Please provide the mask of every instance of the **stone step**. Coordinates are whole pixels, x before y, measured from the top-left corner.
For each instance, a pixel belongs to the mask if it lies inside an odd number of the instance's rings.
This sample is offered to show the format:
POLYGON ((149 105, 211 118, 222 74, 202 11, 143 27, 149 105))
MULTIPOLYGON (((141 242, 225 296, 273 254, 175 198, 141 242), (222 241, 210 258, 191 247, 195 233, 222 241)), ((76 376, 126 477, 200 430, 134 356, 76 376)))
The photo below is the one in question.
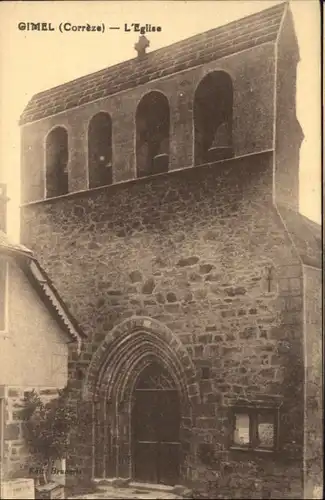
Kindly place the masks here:
POLYGON ((70 497, 69 500, 85 500, 108 499, 121 499, 164 500, 174 500, 181 499, 181 497, 169 492, 162 490, 150 490, 147 488, 121 487, 119 488, 108 486, 101 485, 98 489, 98 491, 87 494, 82 495, 78 495, 78 497, 70 497))
POLYGON ((113 478, 111 479, 95 479, 94 481, 97 491, 76 496, 69 497, 69 500, 84 500, 109 499, 121 499, 166 500, 176 500, 184 498, 181 495, 182 486, 169 486, 161 484, 141 483, 119 478, 113 478))
POLYGON ((129 487, 147 490, 157 491, 172 492, 175 487, 175 486, 160 484, 137 482, 133 481, 129 483, 129 487))

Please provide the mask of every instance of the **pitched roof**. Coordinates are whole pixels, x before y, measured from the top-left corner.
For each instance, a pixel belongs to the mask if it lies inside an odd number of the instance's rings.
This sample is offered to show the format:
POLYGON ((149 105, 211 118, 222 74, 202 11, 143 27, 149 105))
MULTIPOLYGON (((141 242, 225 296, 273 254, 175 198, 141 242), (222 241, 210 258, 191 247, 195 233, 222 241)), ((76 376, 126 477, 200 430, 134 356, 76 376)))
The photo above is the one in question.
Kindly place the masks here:
POLYGON ((32 251, 22 245, 18 244, 12 243, 6 234, 0 230, 0 253, 6 254, 12 256, 23 271, 34 289, 37 293, 47 308, 50 313, 54 318, 62 329, 75 341, 79 341, 81 337, 85 337, 84 333, 60 297, 52 282, 40 265, 34 256, 32 251))
POLYGON ((321 226, 299 213, 291 209, 284 207, 279 207, 279 211, 285 222, 287 228, 290 234, 303 263, 309 265, 316 267, 321 267, 322 263, 322 255, 321 226))
POLYGON ((154 51, 139 59, 137 57, 39 93, 32 98, 25 109, 20 119, 20 124, 25 124, 96 100, 168 75, 218 59, 246 49, 255 47, 267 42, 275 42, 278 34, 287 1, 278 5, 227 24, 154 51))
POLYGON ((38 294, 44 304, 57 322, 66 333, 75 341, 79 341, 86 336, 76 320, 71 313, 61 298, 49 277, 36 259, 32 259, 27 266, 25 261, 21 266, 31 284, 38 294))

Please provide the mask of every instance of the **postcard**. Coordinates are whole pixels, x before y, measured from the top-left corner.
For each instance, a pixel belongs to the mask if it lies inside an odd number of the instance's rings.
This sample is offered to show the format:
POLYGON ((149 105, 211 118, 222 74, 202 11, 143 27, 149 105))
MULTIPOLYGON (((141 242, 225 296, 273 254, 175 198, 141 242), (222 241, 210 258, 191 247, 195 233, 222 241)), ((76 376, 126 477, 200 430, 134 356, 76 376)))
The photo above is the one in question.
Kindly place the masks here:
POLYGON ((280 498, 323 498, 323 412, 321 186, 321 14, 317 0, 263 0, 165 1, 5 1, 0 4, 0 437, 1 498, 280 498))

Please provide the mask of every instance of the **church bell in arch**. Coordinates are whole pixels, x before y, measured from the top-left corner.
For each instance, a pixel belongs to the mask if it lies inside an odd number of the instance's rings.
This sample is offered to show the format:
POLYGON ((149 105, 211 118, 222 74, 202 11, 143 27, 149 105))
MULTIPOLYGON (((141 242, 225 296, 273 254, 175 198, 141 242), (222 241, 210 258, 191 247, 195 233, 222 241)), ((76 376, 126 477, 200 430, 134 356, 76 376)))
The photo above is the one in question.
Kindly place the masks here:
POLYGON ((231 133, 230 128, 228 122, 222 122, 217 128, 212 142, 210 147, 208 150, 208 161, 211 162, 220 160, 228 158, 232 156, 231 133))

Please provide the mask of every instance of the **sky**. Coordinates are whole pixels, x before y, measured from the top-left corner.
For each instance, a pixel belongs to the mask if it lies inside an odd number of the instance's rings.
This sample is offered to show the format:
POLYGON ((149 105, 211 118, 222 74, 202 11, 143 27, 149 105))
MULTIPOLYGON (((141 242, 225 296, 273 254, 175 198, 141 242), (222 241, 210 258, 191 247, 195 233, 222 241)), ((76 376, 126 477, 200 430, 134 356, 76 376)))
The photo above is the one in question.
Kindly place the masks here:
MULTIPOLYGON (((124 31, 124 24, 139 23, 161 26, 162 31, 146 34, 150 41, 150 51, 183 39, 275 5, 278 1, 259 0, 167 1, 41 1, 25 2, 6 1, 0 2, 0 180, 7 183, 10 200, 8 206, 8 234, 17 241, 19 233, 20 174, 20 135, 18 120, 24 108, 32 96, 41 91, 131 58, 135 57, 134 43, 138 40, 138 33, 124 31), (18 29, 19 22, 47 22, 56 27, 62 22, 69 22, 73 25, 93 24, 106 26, 105 32, 22 31, 18 29), (121 30, 108 30, 107 26, 120 26, 121 30)), ((297 85, 297 115, 305 135, 300 154, 300 212, 316 222, 321 222, 321 127, 320 8, 318 0, 291 0, 290 5, 293 13, 301 60, 298 66, 297 85)))

